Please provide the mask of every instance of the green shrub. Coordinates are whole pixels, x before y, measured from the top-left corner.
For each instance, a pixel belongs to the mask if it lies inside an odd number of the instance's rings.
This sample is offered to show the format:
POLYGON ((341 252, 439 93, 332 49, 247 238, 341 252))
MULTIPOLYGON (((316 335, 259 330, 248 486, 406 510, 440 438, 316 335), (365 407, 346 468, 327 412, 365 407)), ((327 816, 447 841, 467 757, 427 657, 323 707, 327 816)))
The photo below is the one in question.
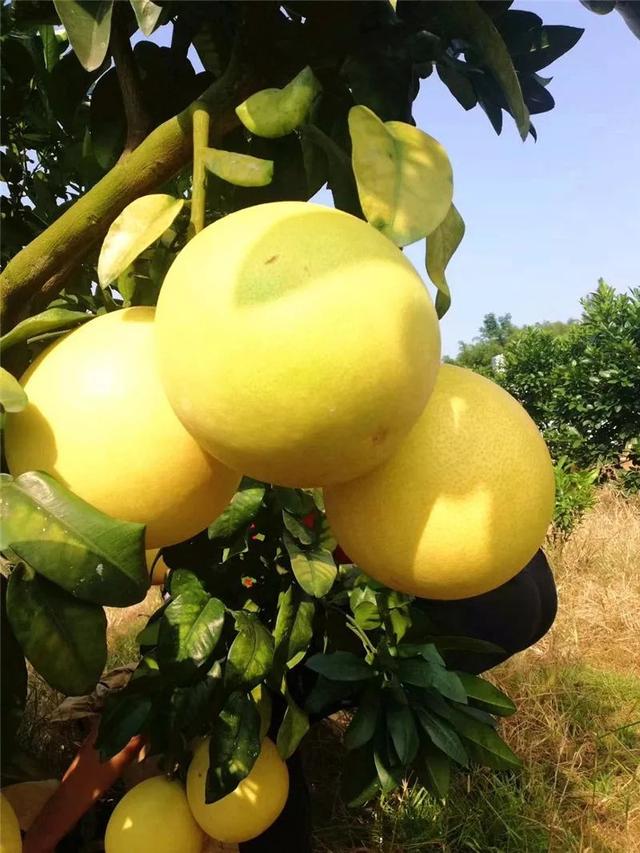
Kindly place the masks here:
POLYGON ((563 534, 567 534, 574 528, 586 511, 593 506, 596 496, 596 490, 595 485, 599 476, 599 469, 583 470, 575 470, 564 455, 554 465, 556 484, 556 492, 554 518, 554 526, 557 531, 563 534))

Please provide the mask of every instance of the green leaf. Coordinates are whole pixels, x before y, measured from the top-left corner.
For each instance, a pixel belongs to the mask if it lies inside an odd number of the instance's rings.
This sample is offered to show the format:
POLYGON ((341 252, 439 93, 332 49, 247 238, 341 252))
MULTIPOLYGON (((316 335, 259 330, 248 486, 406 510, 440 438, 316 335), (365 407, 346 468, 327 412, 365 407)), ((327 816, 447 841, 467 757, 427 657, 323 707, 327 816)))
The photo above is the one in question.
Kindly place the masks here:
POLYGON ((92 71, 100 67, 106 56, 110 37, 113 0, 54 0, 54 4, 59 17, 66 31, 71 45, 78 59, 87 71, 92 71))
POLYGON ((27 671, 23 652, 11 628, 7 615, 6 604, 7 586, 8 582, 4 576, 0 574, 1 595, 0 618, 0 671, 2 675, 2 689, 0 693, 0 725, 2 749, 2 761, 3 767, 14 748, 15 736, 21 721, 27 696, 27 671))
POLYGON ((374 797, 380 789, 380 784, 373 753, 372 744, 367 744, 361 748, 348 752, 345 758, 344 765, 341 776, 342 780, 342 795, 350 809, 363 805, 374 797))
POLYGON ((208 528, 209 539, 217 539, 230 540, 246 528, 255 517, 260 509, 266 490, 265 486, 249 478, 245 478, 240 485, 239 489, 233 497, 229 505, 215 521, 208 528))
POLYGON ((523 99, 518 77, 505 42, 491 19, 475 0, 456 0, 456 3, 438 4, 437 14, 443 16, 456 36, 463 38, 470 43, 488 69, 490 70, 503 91, 510 111, 516 122, 521 138, 525 140, 529 131, 529 115, 523 99))
POLYGON ((305 708, 310 714, 321 715, 334 710, 336 706, 351 698, 359 688, 358 682, 336 681, 320 676, 306 698, 305 708))
POLYGON ((205 803, 215 802, 230 793, 250 772, 260 752, 260 717, 254 701, 250 694, 242 692, 234 692, 228 698, 218 717, 214 721, 209 746, 210 760, 205 789, 205 803))
POLYGON ((158 662, 161 668, 181 683, 188 682, 207 661, 215 650, 224 627, 225 607, 220 600, 194 590, 185 590, 167 605, 160 622, 158 645, 158 662))
POLYGON ((308 716, 295 702, 287 689, 285 694, 287 705, 284 716, 278 731, 276 744, 280 756, 285 760, 289 758, 296 750, 310 727, 308 716))
POLYGON ((337 569, 331 552, 318 547, 303 550, 286 531, 283 536, 283 541, 291 562, 292 570, 298 583, 306 593, 318 598, 324 597, 332 587, 337 574, 337 569))
POLYGON ((39 33, 42 41, 44 62, 46 70, 50 73, 59 60, 60 54, 60 44, 58 40, 53 26, 44 24, 38 27, 39 33))
POLYGON ((363 659, 347 651, 337 651, 330 654, 315 654, 305 663, 308 668, 330 679, 338 681, 357 681, 369 679, 376 676, 376 671, 363 659))
POLYGON ((128 205, 112 223, 103 242, 98 262, 98 280, 103 288, 116 280, 133 261, 168 229, 183 207, 184 200, 165 194, 151 194, 136 199, 128 205))
POLYGON ((26 472, 14 480, 7 475, 0 475, 2 526, 2 547, 9 547, 39 573, 79 599, 109 606, 127 606, 141 601, 150 587, 144 552, 144 525, 114 520, 83 501, 48 475, 40 472, 26 472))
POLYGON ((432 687, 437 690, 440 694, 454 701, 465 704, 467 703, 467 695, 461 680, 457 674, 440 666, 433 666, 433 674, 432 687))
POLYGON ((512 715, 517 710, 516 706, 508 696, 489 682, 479 677, 463 672, 456 673, 470 699, 481 708, 490 713, 502 716, 512 715))
POLYGON ((417 753, 419 745, 419 738, 414 716, 411 708, 407 705, 393 703, 386 709, 387 728, 399 760, 405 766, 411 764, 417 753))
POLYGON ((126 117, 117 73, 114 67, 100 77, 91 91, 89 125, 91 154, 101 169, 106 172, 114 166, 122 153, 126 142, 127 130, 126 117))
POLYGON ((426 709, 421 707, 415 707, 414 711, 420 724, 435 746, 457 763, 464 767, 468 767, 468 756, 459 736, 449 724, 436 716, 426 709))
POLYGON ((419 657, 426 661, 444 668, 445 664, 434 643, 428 643, 416 644, 414 643, 403 643, 398 646, 398 658, 412 658, 419 657))
POLYGON ((273 178, 274 166, 273 161, 255 157, 249 155, 210 148, 206 148, 203 153, 203 158, 206 169, 230 184, 243 187, 261 187, 270 184, 273 178))
POLYGON ((401 768, 394 764, 390 757, 387 741, 386 732, 383 727, 378 727, 373 743, 373 752, 374 762, 380 785, 382 792, 386 794, 394 790, 401 783, 401 768))
POLYGON ((522 762, 500 737, 493 727, 474 719, 454 709, 451 709, 451 719, 458 733, 471 743, 467 748, 470 757, 478 763, 496 769, 516 769, 522 766, 522 762))
POLYGON ((250 689, 260 683, 269 673, 273 664, 274 650, 274 639, 267 629, 255 615, 240 611, 235 614, 237 635, 229 650, 226 663, 224 680, 225 688, 230 691, 240 688, 250 689))
POLYGON ((161 15, 163 10, 162 7, 151 0, 129 0, 132 6, 139 26, 145 36, 149 37, 158 24, 161 15))
POLYGON ((444 149, 436 140, 416 127, 397 121, 383 122, 368 108, 360 105, 352 107, 349 113, 349 126, 352 142, 352 162, 362 209, 368 222, 399 246, 408 245, 432 233, 444 219, 451 206, 453 191, 453 179, 451 165, 444 149))
POLYGON ((18 380, 5 369, 0 366, 0 412, 16 413, 21 411, 28 405, 28 399, 24 390, 18 380))
POLYGON ((575 27, 560 25, 544 25, 538 30, 534 31, 531 35, 528 52, 518 54, 514 61, 519 72, 529 74, 538 71, 547 66, 574 47, 584 33, 584 29, 575 27))
POLYGON ((375 684, 367 688, 362 695, 357 708, 344 735, 344 744, 348 750, 358 749, 373 738, 378 722, 380 711, 380 684, 375 684))
POLYGON ((235 111, 243 125, 252 133, 262 137, 275 138, 287 135, 304 123, 314 102, 323 89, 308 65, 282 89, 271 88, 260 91, 251 96, 237 107, 235 111))
POLYGON ((266 737, 270 729, 272 717, 272 704, 271 695, 266 685, 263 682, 252 689, 251 694, 256 704, 260 718, 260 742, 266 737))
POLYGON ((505 650, 501 647, 491 642, 471 637, 453 636, 431 636, 431 641, 435 644, 440 651, 460 651, 481 654, 505 654, 505 650))
POLYGON ((10 575, 7 597, 7 613, 12 630, 29 661, 50 686, 67 695, 85 695, 94 688, 105 666, 107 653, 106 640, 106 617, 101 606, 77 600, 27 567, 20 565, 10 575))
POLYGON ((328 175, 328 185, 332 193, 335 206, 358 217, 362 217, 362 212, 355 178, 353 171, 350 157, 333 139, 319 128, 312 124, 306 124, 301 131, 303 150, 307 149, 306 157, 308 161, 312 154, 308 150, 311 145, 325 153, 327 159, 328 175))
POLYGON ((56 331, 62 331, 74 327, 91 319, 94 315, 62 308, 52 308, 23 320, 0 338, 0 353, 4 353, 11 347, 40 335, 56 331))
POLYGON ((437 72, 440 79, 447 87, 451 93, 462 107, 466 110, 472 109, 477 103, 477 98, 473 85, 468 77, 446 62, 438 62, 436 66, 437 72))
POLYGON ((422 659, 412 658, 405 659, 401 658, 398 663, 398 676, 403 683, 420 687, 431 687, 433 683, 435 674, 437 667, 432 666, 426 661, 422 659))
POLYGON ((119 693, 108 695, 100 720, 100 726, 96 742, 96 747, 100 754, 101 761, 107 761, 123 749, 132 737, 140 733, 152 713, 154 702, 154 697, 135 691, 131 692, 126 688, 119 693))
POLYGON ((291 535, 303 545, 311 545, 315 538, 314 532, 294 515, 284 510, 282 514, 283 522, 286 529, 291 535))
POLYGON ((451 771, 450 758, 428 740, 424 740, 420 749, 420 756, 415 768, 417 772, 419 782, 438 800, 445 800, 449 790, 451 771))
POLYGON ((278 600, 278 609, 274 631, 274 669, 278 675, 283 672, 287 664, 306 651, 313 636, 313 621, 315 613, 315 603, 302 594, 294 585, 290 585, 287 590, 281 593, 278 600))
POLYGON ((377 601, 375 591, 369 586, 359 586, 349 591, 349 604, 356 622, 361 629, 366 631, 378 629, 382 624, 382 620, 377 601))
POLYGON ((461 242, 465 232, 465 223, 453 203, 446 216, 435 231, 430 234, 427 240, 426 257, 426 269, 431 280, 438 290, 435 303, 438 316, 441 319, 450 307, 451 301, 451 296, 445 273, 448 264, 461 242))

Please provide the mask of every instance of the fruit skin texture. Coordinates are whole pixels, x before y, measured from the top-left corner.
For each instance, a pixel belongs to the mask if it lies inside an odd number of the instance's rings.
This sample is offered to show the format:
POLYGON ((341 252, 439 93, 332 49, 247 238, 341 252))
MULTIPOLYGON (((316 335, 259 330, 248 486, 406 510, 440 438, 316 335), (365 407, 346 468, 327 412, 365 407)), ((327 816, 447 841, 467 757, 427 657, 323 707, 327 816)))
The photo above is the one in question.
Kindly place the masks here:
POLYGON ((203 447, 230 467, 259 479, 289 486, 309 487, 353 479, 380 464, 400 443, 421 412, 434 385, 440 357, 440 338, 436 314, 423 282, 405 257, 391 242, 366 223, 346 213, 304 202, 279 202, 255 206, 234 213, 210 225, 187 244, 170 268, 159 297, 156 326, 160 373, 169 398, 179 418, 203 447))
POLYGON ((156 370, 153 332, 154 308, 134 307, 99 316, 53 344, 35 360, 21 379, 30 402, 22 412, 7 417, 6 454, 10 471, 15 477, 27 470, 42 470, 52 475, 93 506, 114 518, 147 524, 146 545, 149 549, 179 542, 202 530, 225 508, 239 483, 239 476, 203 452, 174 415, 162 389, 156 370))
POLYGON ((110 817, 105 834, 105 853, 200 853, 204 840, 203 834, 191 813, 183 786, 178 781, 170 781, 164 776, 156 776, 139 783, 121 799, 110 817))
POLYGON ((209 739, 203 741, 196 749, 187 773, 187 796, 193 815, 205 833, 222 842, 235 843, 247 841, 263 833, 278 817, 287 801, 289 785, 289 776, 286 764, 280 757, 271 739, 264 738, 261 751, 251 771, 231 793, 211 805, 205 804, 205 785, 209 762, 209 739))
POLYGON ((8 800, 4 795, 0 793, 0 853, 21 853, 22 849, 22 842, 18 820, 12 807, 8 800))
POLYGON ((325 504, 328 520, 340 544, 363 571, 393 589, 432 599, 457 599, 478 595, 504 584, 529 561, 542 542, 553 514, 555 485, 551 458, 537 427, 517 401, 495 383, 462 367, 444 364, 427 408, 396 455, 366 477, 325 490, 325 504))

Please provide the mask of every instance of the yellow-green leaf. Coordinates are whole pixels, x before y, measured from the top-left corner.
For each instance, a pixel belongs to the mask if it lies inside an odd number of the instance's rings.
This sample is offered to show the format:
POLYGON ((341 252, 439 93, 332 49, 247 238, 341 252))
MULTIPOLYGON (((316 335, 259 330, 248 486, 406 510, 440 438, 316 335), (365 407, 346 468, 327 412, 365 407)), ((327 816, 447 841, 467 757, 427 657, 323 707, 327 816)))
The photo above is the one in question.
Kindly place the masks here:
POLYGON ((352 142, 352 162, 362 209, 369 223, 399 246, 408 245, 432 233, 447 215, 453 197, 453 179, 451 165, 445 150, 436 140, 416 127, 397 121, 383 122, 367 107, 355 106, 349 112, 349 126, 352 142))
POLYGON ((457 249, 465 233, 465 223, 453 203, 441 225, 427 238, 426 267, 428 275, 438 290, 436 298, 436 309, 439 319, 445 314, 451 303, 450 291, 445 274, 446 267, 457 249))
POLYGON ((521 86, 508 49, 502 37, 491 19, 475 0, 456 0, 456 2, 436 4, 437 14, 446 16, 447 22, 456 35, 468 41, 479 54, 485 65, 489 68, 504 92, 510 111, 514 118, 523 141, 527 137, 530 125, 529 114, 523 98, 521 86))
POLYGON ((14 413, 18 412, 25 408, 28 402, 27 396, 19 382, 5 369, 0 366, 0 406, 3 411, 14 413))
POLYGON ((151 0, 129 0, 132 6, 139 26, 145 36, 149 36, 153 32, 157 25, 163 10, 161 6, 151 0))
POLYGON ((274 166, 273 161, 233 152, 210 148, 206 148, 203 153, 204 164, 207 169, 218 177, 234 185, 244 187, 256 187, 265 186, 272 182, 274 166))
POLYGON ((236 108, 236 113, 242 123, 250 132, 262 137, 275 138, 287 135, 304 123, 315 100, 323 88, 308 65, 301 72, 282 89, 271 88, 260 91, 251 96, 236 108))
POLYGON ((116 280, 135 259, 167 230, 183 207, 184 201, 165 194, 153 194, 138 198, 128 205, 111 225, 103 242, 98 263, 98 278, 101 286, 104 287, 116 280))
POLYGON ((100 67, 106 56, 110 37, 113 0, 53 0, 58 15, 67 33, 71 45, 78 59, 87 71, 93 71, 100 67))

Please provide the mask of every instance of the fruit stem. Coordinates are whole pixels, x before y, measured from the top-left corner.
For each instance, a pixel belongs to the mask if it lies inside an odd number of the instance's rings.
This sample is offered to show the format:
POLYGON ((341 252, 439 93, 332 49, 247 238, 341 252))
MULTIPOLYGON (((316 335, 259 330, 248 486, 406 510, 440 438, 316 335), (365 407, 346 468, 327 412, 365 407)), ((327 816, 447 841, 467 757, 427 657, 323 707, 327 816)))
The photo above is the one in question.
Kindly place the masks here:
POLYGON ((189 235, 189 240, 204 228, 205 218, 206 188, 206 171, 203 153, 208 144, 209 136, 209 114, 206 106, 199 104, 194 111, 193 116, 193 163, 192 198, 189 235))

